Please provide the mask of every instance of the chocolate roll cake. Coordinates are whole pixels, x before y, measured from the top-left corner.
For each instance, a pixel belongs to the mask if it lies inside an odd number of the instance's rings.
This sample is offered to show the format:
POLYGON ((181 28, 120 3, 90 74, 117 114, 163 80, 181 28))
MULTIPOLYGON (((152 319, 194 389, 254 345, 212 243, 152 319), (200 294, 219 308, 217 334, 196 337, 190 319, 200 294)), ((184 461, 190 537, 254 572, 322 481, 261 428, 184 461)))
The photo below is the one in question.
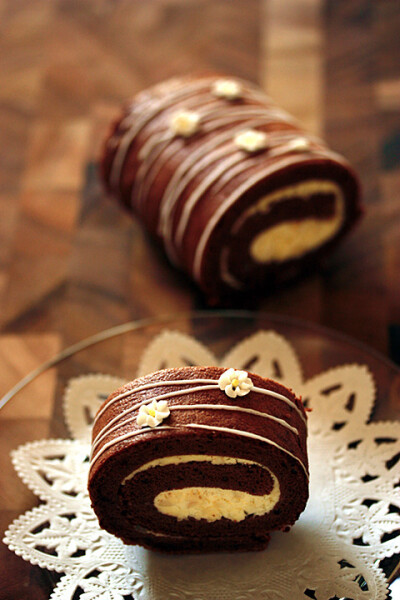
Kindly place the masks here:
POLYGON ((139 544, 151 549, 173 552, 192 552, 258 550, 266 547, 272 530, 288 530, 304 509, 308 496, 308 465, 306 445, 306 417, 302 402, 287 388, 276 382, 251 373, 216 367, 185 367, 158 371, 135 380, 116 391, 103 404, 96 417, 93 430, 92 452, 88 486, 92 505, 102 528, 121 538, 127 544, 139 544))
POLYGON ((361 213, 357 178, 345 159, 328 149, 322 141, 304 131, 293 118, 273 104, 270 99, 250 83, 214 76, 174 78, 138 94, 113 126, 106 141, 101 166, 103 179, 108 190, 130 211, 134 212, 163 247, 171 262, 188 273, 211 299, 218 299, 234 291, 241 292, 256 288, 268 288, 299 273, 318 262, 353 225, 361 213))

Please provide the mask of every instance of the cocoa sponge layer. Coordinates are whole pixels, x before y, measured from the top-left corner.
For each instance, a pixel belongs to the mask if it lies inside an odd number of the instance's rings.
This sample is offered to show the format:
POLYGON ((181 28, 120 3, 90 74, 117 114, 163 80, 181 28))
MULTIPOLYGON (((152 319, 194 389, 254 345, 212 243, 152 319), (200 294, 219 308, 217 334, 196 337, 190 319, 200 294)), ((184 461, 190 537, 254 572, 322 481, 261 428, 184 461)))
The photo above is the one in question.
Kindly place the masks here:
POLYGON ((89 487, 92 504, 102 527, 121 538, 124 542, 172 552, 189 552, 262 549, 268 544, 270 531, 288 529, 304 509, 308 496, 308 468, 306 444, 306 417, 301 401, 288 389, 278 383, 249 373, 253 388, 245 395, 231 398, 217 384, 225 370, 217 367, 186 367, 160 371, 138 379, 119 389, 106 400, 99 412, 94 425, 89 487), (137 423, 140 407, 167 398, 170 414, 155 427, 141 426, 137 423))
POLYGON ((107 189, 128 210, 137 216, 162 247, 172 263, 187 273, 212 300, 233 292, 242 293, 250 289, 268 288, 317 264, 354 225, 361 213, 358 180, 347 161, 332 151, 320 140, 304 131, 295 120, 250 83, 213 76, 173 78, 140 93, 128 104, 112 127, 105 143, 101 164, 102 175, 107 189), (233 97, 216 92, 216 83, 235 83, 237 94, 233 97))

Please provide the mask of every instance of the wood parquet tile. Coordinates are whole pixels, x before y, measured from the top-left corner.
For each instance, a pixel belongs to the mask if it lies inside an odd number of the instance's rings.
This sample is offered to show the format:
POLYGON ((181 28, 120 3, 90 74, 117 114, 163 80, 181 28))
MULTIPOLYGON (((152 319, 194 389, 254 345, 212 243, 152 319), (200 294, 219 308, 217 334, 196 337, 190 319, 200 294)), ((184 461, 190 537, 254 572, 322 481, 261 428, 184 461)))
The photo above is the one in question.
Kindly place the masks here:
POLYGON ((320 273, 261 300, 257 307, 331 325, 387 354, 389 320, 398 319, 399 305, 397 244, 399 167, 397 156, 400 110, 397 95, 399 84, 398 38, 399 10, 390 0, 374 3, 364 0, 345 2, 317 0, 260 1, 136 2, 36 1, 2 2, 0 48, 3 59, 0 74, 0 137, 2 229, 0 281, 1 324, 7 333, 57 331, 65 344, 123 320, 205 306, 187 279, 171 269, 138 226, 104 197, 95 171, 104 133, 122 100, 141 88, 171 74, 196 70, 223 70, 261 82, 273 97, 353 162, 361 175, 367 207, 366 218, 351 238, 347 239, 320 273), (362 318, 353 316, 364 294, 372 301, 363 303, 362 318), (359 321, 372 324, 361 328, 359 321))
MULTIPOLYGON (((104 195, 96 168, 104 134, 123 101, 139 90, 171 75, 197 71, 220 71, 260 82, 272 97, 355 165, 361 178, 366 206, 365 219, 327 262, 320 272, 255 301, 249 298, 249 307, 330 327, 351 336, 400 363, 400 35, 400 3, 390 0, 142 0, 0 0, 0 388, 2 395, 31 370, 71 344, 107 328, 135 319, 207 308, 193 284, 170 267, 139 226, 104 195)), ((94 347, 40 377, 0 413, 0 433, 5 453, 0 461, 2 482, 13 476, 5 455, 20 441, 48 436, 48 418, 58 424, 52 434, 67 435, 61 424, 61 398, 66 380, 88 368, 106 372, 132 372, 137 358, 134 345, 114 338, 101 348, 94 347)), ((18 590, 32 588, 32 599, 45 597, 39 571, 33 572, 1 547, 0 564, 9 564, 22 577, 19 589, 0 574, 0 600, 18 598, 18 590)), ((19 486, 15 502, 0 481, 1 522, 7 523, 12 510, 22 510, 31 501, 19 486)), ((398 417, 400 408, 390 399, 386 413, 398 417)))

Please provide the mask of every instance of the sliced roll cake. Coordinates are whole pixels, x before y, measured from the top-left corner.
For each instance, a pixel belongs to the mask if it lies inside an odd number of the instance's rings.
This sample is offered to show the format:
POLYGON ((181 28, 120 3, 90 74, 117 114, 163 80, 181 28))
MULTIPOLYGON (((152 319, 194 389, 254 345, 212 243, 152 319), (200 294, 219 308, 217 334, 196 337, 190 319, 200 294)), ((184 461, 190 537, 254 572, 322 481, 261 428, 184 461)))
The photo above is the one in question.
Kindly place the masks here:
POLYGON ((106 188, 129 210, 135 213, 163 247, 171 262, 188 273, 211 299, 218 299, 231 293, 260 288, 268 289, 318 263, 356 222, 361 213, 358 180, 348 162, 330 149, 319 139, 303 130, 296 121, 253 85, 244 81, 214 76, 174 78, 140 93, 127 106, 111 130, 105 144, 101 167, 106 188))
POLYGON ((258 550, 266 547, 272 530, 288 530, 304 509, 308 496, 308 467, 306 443, 307 430, 305 412, 301 401, 289 389, 278 383, 251 373, 216 367, 185 367, 159 371, 137 379, 113 393, 102 405, 94 422, 89 485, 90 499, 101 526, 127 543, 170 552, 188 552, 258 550))

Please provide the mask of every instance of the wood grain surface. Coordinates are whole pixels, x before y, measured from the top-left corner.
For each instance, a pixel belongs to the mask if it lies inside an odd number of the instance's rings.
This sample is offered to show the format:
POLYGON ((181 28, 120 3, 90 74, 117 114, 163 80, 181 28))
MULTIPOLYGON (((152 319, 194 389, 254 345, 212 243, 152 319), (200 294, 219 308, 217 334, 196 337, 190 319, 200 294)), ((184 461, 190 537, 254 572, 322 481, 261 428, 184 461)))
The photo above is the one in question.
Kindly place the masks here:
POLYGON ((198 1, 52 2, 31 1, 15 3, 3 0, 1 7, 0 137, 1 180, 0 321, 4 334, 55 334, 61 347, 110 326, 131 319, 203 307, 203 299, 185 277, 174 271, 151 245, 142 230, 105 197, 98 180, 96 165, 105 130, 124 99, 147 85, 174 74, 209 68, 259 81, 279 103, 303 121, 308 128, 324 136, 332 147, 347 156, 361 175, 367 212, 362 224, 329 260, 322 272, 268 296, 248 299, 251 307, 314 321, 347 333, 388 355, 391 340, 397 338, 400 321, 400 93, 399 4, 394 2, 299 0, 198 1))
MULTIPOLYGON (((214 69, 258 82, 282 105, 353 163, 362 181, 366 213, 359 227, 333 254, 320 272, 264 297, 250 298, 246 308, 310 321, 343 332, 400 363, 400 3, 390 0, 117 0, 0 0, 0 396, 7 392, 22 377, 62 349, 100 331, 131 320, 207 308, 197 289, 181 274, 173 270, 148 239, 140 226, 105 196, 98 179, 97 164, 103 136, 123 101, 139 90, 171 75, 214 69)), ((49 419, 60 410, 53 401, 71 370, 49 371, 0 412, 1 443, 0 468, 2 475, 0 531, 23 509, 32 506, 33 498, 18 481, 11 496, 4 483, 13 477, 6 452, 20 443, 49 435, 49 419)), ((52 587, 38 569, 34 569, 1 547, 0 598, 48 598, 52 587)), ((399 417, 400 404, 389 405, 392 417, 399 417)), ((118 354, 118 343, 110 343, 110 357, 118 354)), ((100 356, 97 366, 107 368, 100 356)))

